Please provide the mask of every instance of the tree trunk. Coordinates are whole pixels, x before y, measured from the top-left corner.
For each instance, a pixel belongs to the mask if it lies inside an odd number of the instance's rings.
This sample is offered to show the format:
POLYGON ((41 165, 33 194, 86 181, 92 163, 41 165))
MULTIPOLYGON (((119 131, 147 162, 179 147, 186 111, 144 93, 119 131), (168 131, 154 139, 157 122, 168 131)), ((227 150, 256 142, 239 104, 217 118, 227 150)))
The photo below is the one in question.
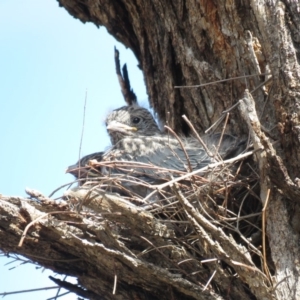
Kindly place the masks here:
MULTIPOLYGON (((78 199, 93 212, 110 214, 98 227, 80 215, 52 213, 49 220, 42 217, 45 212, 56 210, 60 212, 68 209, 66 203, 59 205, 39 195, 34 196, 42 201, 29 203, 23 199, 2 197, 0 214, 6 218, 0 219, 0 248, 5 251, 19 253, 55 271, 78 277, 80 285, 86 289, 81 291, 83 297, 94 299, 300 299, 299 258, 300 208, 299 204, 300 136, 299 116, 300 112, 300 74, 299 70, 300 48, 300 7, 298 1, 289 0, 281 1, 243 1, 121 0, 117 1, 105 0, 57 0, 69 13, 83 22, 92 22, 98 26, 105 26, 113 36, 134 52, 144 75, 150 103, 161 120, 177 132, 189 135, 190 129, 181 116, 185 114, 198 132, 202 133, 227 113, 223 112, 239 102, 238 108, 232 108, 226 127, 226 132, 245 137, 250 132, 256 154, 260 187, 260 201, 266 208, 262 222, 266 227, 267 251, 261 264, 256 262, 248 245, 232 238, 230 233, 211 223, 174 187, 174 193, 198 236, 194 241, 200 244, 196 257, 186 252, 193 251, 183 241, 179 242, 176 228, 159 220, 151 213, 115 196, 98 193, 87 203, 86 191, 78 189, 68 199, 78 199), (30 227, 22 247, 16 247, 26 225, 41 216, 39 220, 30 227), (53 258, 52 262, 39 257, 41 246, 45 256, 53 258), (213 263, 199 263, 210 258, 217 258, 213 263), (116 285, 116 296, 111 295, 115 279, 116 285), (130 241, 119 239, 118 234, 127 236, 130 241), (271 267, 271 274, 265 269, 265 264, 271 267)), ((222 129, 223 121, 217 130, 222 129)))

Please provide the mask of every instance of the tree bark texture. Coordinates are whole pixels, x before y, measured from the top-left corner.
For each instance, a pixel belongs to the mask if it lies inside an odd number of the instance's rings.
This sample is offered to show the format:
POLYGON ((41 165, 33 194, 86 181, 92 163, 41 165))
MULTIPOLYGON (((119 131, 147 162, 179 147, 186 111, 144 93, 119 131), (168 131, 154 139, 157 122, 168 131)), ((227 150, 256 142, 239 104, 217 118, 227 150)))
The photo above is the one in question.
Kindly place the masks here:
MULTIPOLYGON (((194 282, 188 278, 178 278, 162 268, 172 268, 168 265, 155 265, 155 254, 147 264, 139 260, 120 242, 95 247, 85 235, 86 242, 72 238, 72 228, 61 228, 45 226, 45 219, 35 225, 39 234, 21 248, 15 247, 28 220, 19 211, 31 211, 30 206, 22 207, 20 199, 3 198, 7 206, 6 218, 1 224, 1 249, 22 254, 45 266, 62 273, 78 276, 81 285, 93 293, 89 298, 97 300, 100 294, 105 299, 113 298, 109 282, 113 281, 113 274, 118 274, 117 299, 205 299, 300 299, 300 250, 299 246, 300 220, 300 192, 299 188, 300 166, 300 128, 299 124, 300 106, 300 3, 295 0, 276 1, 266 0, 235 1, 231 0, 210 1, 156 0, 58 0, 60 6, 64 7, 71 15, 83 22, 91 22, 98 26, 105 26, 110 34, 133 51, 143 72, 150 103, 160 119, 177 132, 189 134, 189 128, 181 117, 184 113, 199 132, 203 132, 222 116, 225 110, 239 102, 240 109, 231 109, 226 131, 239 136, 250 134, 257 154, 261 189, 260 196, 262 204, 266 204, 266 232, 274 268, 271 287, 265 275, 253 270, 251 261, 233 241, 225 253, 217 255, 238 274, 239 279, 231 281, 217 265, 205 272, 194 282), (217 270, 215 280, 220 287, 204 291, 196 286, 200 278, 208 280, 213 270, 217 270), (36 241, 55 261, 47 262, 39 258, 40 250, 33 247, 36 241), (79 257, 83 260, 68 264, 59 261, 79 257), (225 255, 234 255, 233 244, 236 248, 235 260, 231 260, 225 255), (240 282, 246 283, 250 292, 246 293, 240 282), (239 78, 212 84, 212 82, 239 77, 239 78), (234 261, 249 267, 244 269, 234 261), (198 88, 185 86, 204 85, 198 88), (130 270, 136 274, 130 278, 130 270), (57 241, 50 245, 48 240, 57 241), (41 242, 41 234, 45 242, 41 242)), ((139 235, 155 243, 156 247, 163 247, 168 239, 172 239, 172 228, 162 227, 147 213, 137 210, 134 222, 129 216, 126 222, 133 222, 130 226, 136 230, 133 235, 139 235), (142 227, 140 222, 154 225, 152 233, 149 226, 142 227)), ((90 229, 104 242, 110 230, 104 223, 103 230, 90 229)), ((206 228, 211 234, 205 238, 205 231, 201 233, 206 242, 218 241, 217 230, 213 236, 213 229, 206 228)), ((202 219, 190 208, 190 214, 199 225, 202 219)), ((184 253, 179 254, 165 249, 166 256, 178 255, 187 258, 184 253)), ((193 269, 193 263, 186 267, 187 273, 193 269)), ((44 210, 39 205, 37 217, 44 210)))

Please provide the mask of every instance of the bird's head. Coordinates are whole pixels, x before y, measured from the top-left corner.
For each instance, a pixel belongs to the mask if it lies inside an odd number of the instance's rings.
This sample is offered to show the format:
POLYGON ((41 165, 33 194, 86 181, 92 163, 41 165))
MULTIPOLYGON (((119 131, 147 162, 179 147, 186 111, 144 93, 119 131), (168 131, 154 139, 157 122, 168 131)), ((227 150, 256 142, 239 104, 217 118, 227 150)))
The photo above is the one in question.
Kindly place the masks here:
POLYGON ((161 133, 151 113, 147 109, 134 105, 130 106, 124 106, 113 111, 107 116, 106 121, 106 126, 111 139, 112 144, 114 145, 123 138, 127 136, 150 136, 161 133))
POLYGON ((99 176, 100 173, 95 169, 88 165, 91 160, 96 160, 99 162, 101 161, 103 156, 103 152, 98 152, 82 157, 78 162, 73 165, 69 166, 65 172, 71 174, 76 177, 76 179, 99 176))

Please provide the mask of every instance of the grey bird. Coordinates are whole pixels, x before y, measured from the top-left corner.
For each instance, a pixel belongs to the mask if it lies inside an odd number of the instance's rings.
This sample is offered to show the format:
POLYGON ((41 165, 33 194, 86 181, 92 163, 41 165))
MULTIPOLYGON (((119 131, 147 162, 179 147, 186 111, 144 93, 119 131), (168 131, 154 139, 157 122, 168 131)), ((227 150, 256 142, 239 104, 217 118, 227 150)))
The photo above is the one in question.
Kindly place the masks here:
MULTIPOLYGON (((101 167, 92 167, 90 163, 92 161, 96 161, 100 162, 104 160, 111 160, 117 152, 118 154, 116 158, 118 160, 126 161, 126 159, 120 159, 120 152, 116 151, 121 146, 119 142, 124 138, 129 137, 125 142, 129 148, 129 141, 132 138, 133 145, 137 141, 136 137, 143 136, 152 136, 157 134, 161 134, 161 132, 149 111, 136 105, 131 106, 125 106, 111 112, 106 119, 106 124, 113 147, 105 153, 103 152, 98 152, 85 156, 75 163, 67 168, 66 173, 69 173, 73 175, 78 179, 89 179, 101 176, 101 167)), ((123 173, 119 171, 114 170, 115 173, 123 173)), ((103 172, 107 174, 107 171, 103 172)))
MULTIPOLYGON (((172 176, 176 176, 181 172, 196 170, 204 167, 211 163, 216 161, 216 156, 211 156, 206 152, 201 144, 197 139, 192 137, 182 139, 183 148, 176 138, 169 134, 161 132, 151 113, 146 109, 133 104, 132 106, 125 106, 115 110, 108 115, 106 119, 106 124, 112 145, 111 149, 104 153, 103 152, 95 153, 89 156, 85 157, 74 165, 69 167, 68 170, 73 166, 73 172, 68 171, 78 178, 83 177, 76 172, 74 166, 83 168, 88 160, 96 157, 97 161, 108 162, 112 162, 110 169, 102 167, 93 170, 89 170, 91 178, 95 170, 99 173, 107 173, 107 172, 123 174, 129 173, 131 175, 140 177, 148 181, 163 180, 169 180, 172 176)), ((225 134, 222 139, 218 152, 219 156, 224 159, 237 154, 243 150, 244 145, 238 141, 235 137, 225 134)), ((211 152, 215 153, 221 137, 221 134, 206 135, 202 138, 211 152)), ((89 176, 89 173, 83 172, 82 175, 89 176)))
MULTIPOLYGON (((198 139, 191 137, 182 139, 183 148, 176 138, 169 134, 161 132, 150 112, 146 109, 138 106, 125 106, 116 110, 109 114, 106 120, 107 129, 111 139, 113 146, 111 150, 104 154, 103 160, 129 161, 150 164, 161 168, 185 172, 200 169, 215 161, 215 157, 208 154, 204 149, 198 139)), ((233 136, 224 134, 218 152, 221 158, 228 158, 229 155, 234 155, 243 148, 239 145, 239 141, 233 136)), ((221 134, 206 135, 203 139, 211 153, 215 153, 221 137, 221 134)), ((167 173, 160 174, 156 169, 140 169, 138 172, 153 178, 162 178, 167 173)))
POLYGON ((79 184, 83 184, 87 179, 92 179, 101 176, 101 169, 96 167, 93 167, 90 162, 93 161, 98 161, 98 162, 102 161, 104 152, 97 152, 92 154, 85 156, 79 160, 79 161, 74 164, 69 166, 66 171, 66 173, 72 174, 75 178, 80 180, 79 184))

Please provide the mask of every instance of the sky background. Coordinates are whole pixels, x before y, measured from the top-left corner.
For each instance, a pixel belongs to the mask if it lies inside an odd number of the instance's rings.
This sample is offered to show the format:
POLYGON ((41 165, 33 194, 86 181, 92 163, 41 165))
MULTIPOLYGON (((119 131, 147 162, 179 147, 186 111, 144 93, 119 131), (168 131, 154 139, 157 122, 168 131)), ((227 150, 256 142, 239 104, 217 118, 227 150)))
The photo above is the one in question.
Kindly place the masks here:
MULTIPOLYGON (((73 180, 72 176, 65 173, 66 167, 78 161, 83 119, 85 97, 87 93, 84 133, 80 156, 103 150, 110 144, 103 121, 107 113, 112 109, 125 105, 115 72, 114 57, 114 45, 120 52, 121 64, 127 63, 131 84, 141 104, 147 106, 147 96, 142 73, 137 67, 137 62, 133 54, 108 34, 105 28, 98 29, 94 24, 84 24, 70 16, 64 8, 60 8, 56 0, 28 0, 24 1, 10 0, 0 0, 0 123, 0 163, 1 169, 0 194, 12 196, 26 196, 24 188, 29 187, 48 195, 58 187, 73 180)), ((22 265, 11 258, 0 257, 0 293, 26 289, 41 288, 56 285, 47 278, 51 272, 41 270, 32 265, 22 265)), ((21 294, 6 296, 7 300, 46 299, 56 296, 56 290, 21 294)), ((73 294, 60 298, 65 300, 78 299, 73 294)))

